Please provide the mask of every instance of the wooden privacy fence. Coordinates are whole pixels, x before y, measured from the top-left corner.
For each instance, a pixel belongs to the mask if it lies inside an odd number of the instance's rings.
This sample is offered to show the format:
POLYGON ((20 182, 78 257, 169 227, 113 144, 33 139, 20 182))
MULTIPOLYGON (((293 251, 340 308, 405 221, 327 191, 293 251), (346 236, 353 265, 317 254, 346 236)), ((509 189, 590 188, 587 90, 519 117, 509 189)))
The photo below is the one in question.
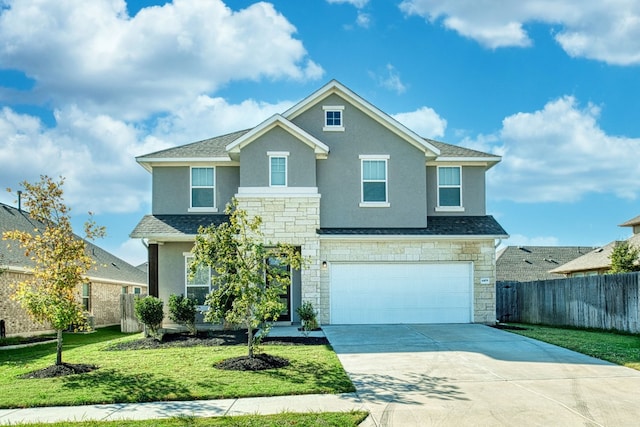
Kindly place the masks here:
POLYGON ((120 297, 121 321, 121 332, 130 333, 137 332, 141 332, 143 329, 143 325, 139 323, 135 314, 134 308, 135 304, 135 298, 143 295, 127 294, 121 294, 120 297))
POLYGON ((501 322, 512 322, 605 329, 612 329, 634 333, 640 333, 639 305, 640 299, 640 273, 629 273, 625 274, 591 276, 529 282, 496 282, 496 309, 497 319, 501 322))

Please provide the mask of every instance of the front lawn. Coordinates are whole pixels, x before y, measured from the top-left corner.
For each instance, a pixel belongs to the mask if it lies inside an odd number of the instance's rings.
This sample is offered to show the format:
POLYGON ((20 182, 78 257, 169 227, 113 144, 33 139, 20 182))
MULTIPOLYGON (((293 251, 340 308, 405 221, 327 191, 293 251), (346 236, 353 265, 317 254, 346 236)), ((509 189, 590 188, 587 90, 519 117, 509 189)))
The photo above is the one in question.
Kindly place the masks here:
POLYGON ((508 331, 549 343, 591 356, 631 368, 640 370, 640 336, 636 334, 628 334, 606 331, 564 328, 525 324, 510 324, 524 329, 508 331))
POLYGON ((48 427, 118 427, 122 426, 133 427, 234 427, 285 427, 289 426, 304 427, 327 426, 344 427, 357 426, 367 417, 368 413, 355 411, 354 412, 302 413, 286 413, 274 415, 266 415, 228 416, 211 418, 177 417, 166 419, 160 419, 133 421, 101 421, 67 422, 48 424, 20 424, 21 427, 48 427))
POLYGON ((302 345, 298 346, 272 345, 261 347, 265 353, 286 358, 292 363, 285 368, 252 372, 219 370, 213 367, 217 361, 246 354, 246 346, 239 345, 210 347, 176 347, 146 350, 106 351, 107 347, 115 343, 140 338, 140 334, 128 335, 120 333, 116 327, 102 329, 90 334, 64 334, 63 362, 93 364, 100 368, 86 374, 46 379, 19 379, 20 375, 43 368, 55 362, 55 343, 20 349, 0 351, 0 408, 130 402, 232 398, 241 397, 350 392, 355 390, 332 349, 326 345, 302 345))

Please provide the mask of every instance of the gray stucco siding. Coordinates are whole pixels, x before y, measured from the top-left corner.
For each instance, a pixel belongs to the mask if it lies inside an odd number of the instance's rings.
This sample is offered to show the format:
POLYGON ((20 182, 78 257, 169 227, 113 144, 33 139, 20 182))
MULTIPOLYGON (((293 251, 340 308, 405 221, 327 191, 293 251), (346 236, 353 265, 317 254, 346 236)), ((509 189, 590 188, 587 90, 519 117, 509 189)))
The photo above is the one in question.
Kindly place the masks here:
MULTIPOLYGON (((177 167, 154 167, 152 177, 152 213, 157 215, 170 214, 187 214, 190 206, 190 167, 185 166, 177 167)), ((237 192, 239 184, 239 166, 215 166, 215 202, 218 212, 223 212, 226 205, 237 192)))
POLYGON ((463 213, 458 211, 450 212, 436 211, 437 203, 438 184, 437 177, 437 166, 427 166, 427 202, 429 215, 458 215, 481 216, 486 215, 486 210, 485 205, 486 201, 485 184, 485 168, 480 166, 462 166, 462 202, 464 209, 463 213))
POLYGON ((159 260, 158 265, 159 296, 165 303, 166 308, 170 294, 185 295, 185 258, 183 254, 190 251, 194 243, 166 243, 158 247, 158 256, 159 260))
POLYGON ((321 195, 320 214, 321 227, 425 227, 427 222, 426 205, 426 174, 424 153, 383 126, 338 96, 332 95, 296 118, 293 121, 330 147, 328 158, 317 162, 317 179, 319 191, 321 195), (361 155, 375 155, 388 156, 387 165, 387 190, 389 207, 361 207, 362 195, 361 155), (324 119, 323 105, 336 105, 343 106, 344 131, 323 131, 324 119))
POLYGON ((316 162, 314 150, 310 147, 285 130, 280 127, 276 127, 241 149, 240 187, 269 187, 269 152, 287 152, 287 187, 316 187, 316 162))

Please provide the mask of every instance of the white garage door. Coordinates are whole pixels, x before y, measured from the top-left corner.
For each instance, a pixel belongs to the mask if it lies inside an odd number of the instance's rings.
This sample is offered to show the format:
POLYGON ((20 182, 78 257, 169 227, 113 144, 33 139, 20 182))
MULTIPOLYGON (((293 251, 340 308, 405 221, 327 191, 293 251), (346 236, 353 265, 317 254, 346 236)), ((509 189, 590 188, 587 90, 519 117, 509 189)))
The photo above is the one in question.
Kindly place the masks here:
POLYGON ((330 267, 331 286, 330 291, 331 324, 429 323, 468 323, 472 321, 472 263, 448 263, 436 264, 414 263, 333 263, 330 267))

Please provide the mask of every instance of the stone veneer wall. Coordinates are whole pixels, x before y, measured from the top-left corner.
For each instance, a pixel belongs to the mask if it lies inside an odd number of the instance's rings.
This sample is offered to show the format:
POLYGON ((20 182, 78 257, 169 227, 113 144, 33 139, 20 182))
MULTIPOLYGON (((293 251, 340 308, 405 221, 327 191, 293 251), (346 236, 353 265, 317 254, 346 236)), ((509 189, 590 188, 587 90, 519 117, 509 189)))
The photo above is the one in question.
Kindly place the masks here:
POLYGON ((309 262, 301 272, 301 295, 302 301, 309 301, 317 308, 321 305, 320 284, 319 239, 316 231, 320 226, 320 194, 253 196, 238 194, 236 197, 239 207, 247 212, 250 216, 260 216, 262 220, 262 230, 264 234, 266 244, 285 243, 300 247, 302 256, 309 262))
POLYGON ((373 262, 377 261, 416 262, 432 262, 469 261, 473 262, 473 287, 474 291, 473 302, 473 321, 477 323, 494 323, 496 319, 495 296, 495 249, 493 240, 435 240, 399 239, 385 240, 381 239, 352 239, 338 240, 334 238, 322 239, 320 243, 320 260, 329 262, 328 269, 321 270, 320 281, 320 291, 319 320, 323 323, 329 323, 330 300, 329 299, 331 262, 373 262), (480 284, 480 278, 490 278, 489 284, 480 284))

